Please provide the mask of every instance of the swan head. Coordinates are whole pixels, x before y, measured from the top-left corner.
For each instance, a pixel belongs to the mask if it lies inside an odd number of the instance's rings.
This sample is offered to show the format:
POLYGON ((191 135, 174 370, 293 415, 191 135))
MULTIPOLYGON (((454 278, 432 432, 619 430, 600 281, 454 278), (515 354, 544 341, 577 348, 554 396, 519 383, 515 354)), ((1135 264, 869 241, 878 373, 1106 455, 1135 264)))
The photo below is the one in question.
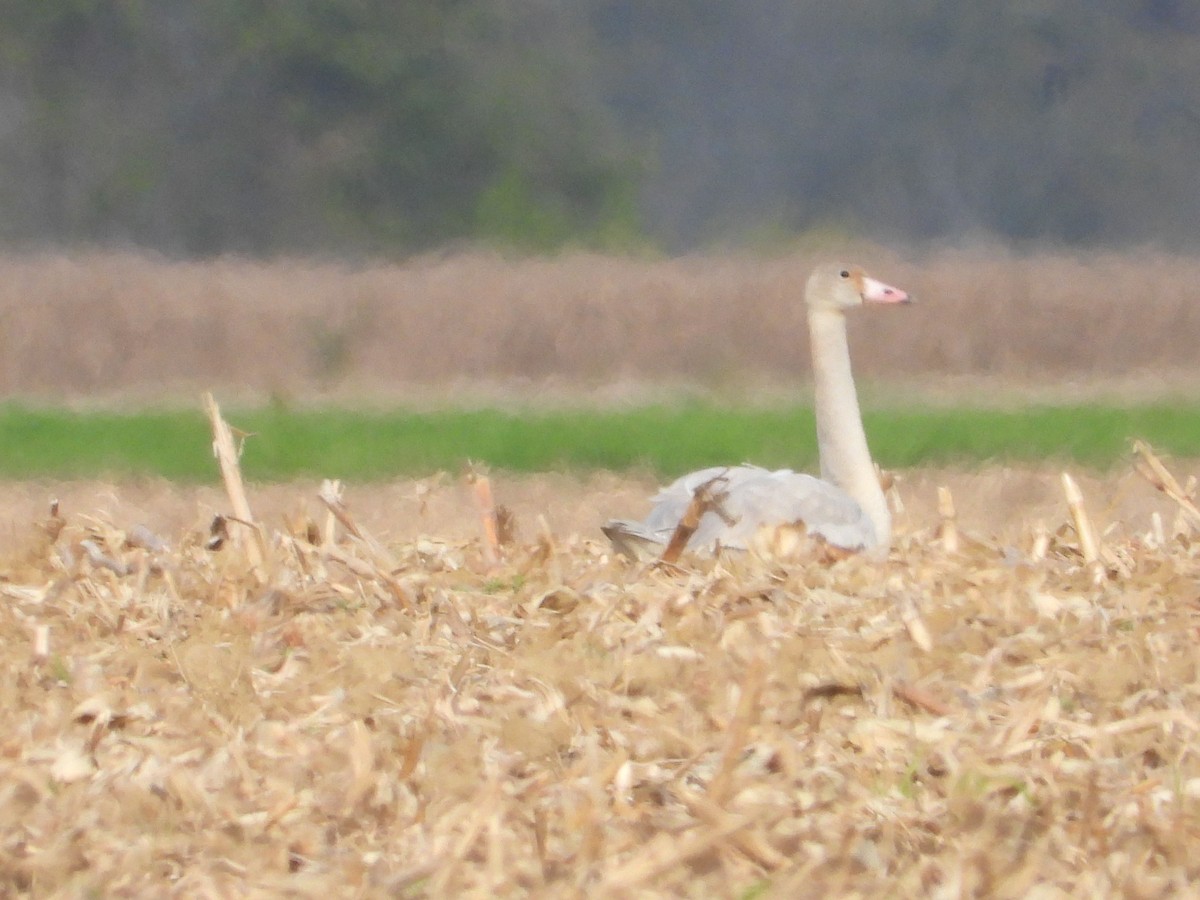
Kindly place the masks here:
POLYGON ((872 278, 860 267, 834 263, 818 266, 807 281, 805 293, 806 301, 810 309, 842 311, 867 304, 902 304, 912 302, 912 298, 907 292, 872 278))

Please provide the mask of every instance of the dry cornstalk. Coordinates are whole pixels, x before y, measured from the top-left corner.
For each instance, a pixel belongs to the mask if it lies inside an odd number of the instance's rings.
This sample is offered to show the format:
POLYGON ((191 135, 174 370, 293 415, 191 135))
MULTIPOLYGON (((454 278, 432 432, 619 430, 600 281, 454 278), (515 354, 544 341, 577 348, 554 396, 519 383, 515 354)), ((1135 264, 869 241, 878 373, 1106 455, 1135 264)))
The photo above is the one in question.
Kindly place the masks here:
POLYGON ((1098 545, 1093 526, 1085 508, 1082 494, 1076 482, 1069 473, 1063 472, 1062 483, 1068 507, 1071 513, 1079 540, 1080 552, 1086 564, 1093 566, 1099 563, 1099 554, 1098 545))
MULTIPOLYGON (((339 480, 324 480, 318 496, 332 518, 345 529, 348 534, 369 550, 374 560, 382 570, 389 573, 400 567, 392 555, 369 533, 362 528, 353 517, 343 498, 343 486, 339 480)), ((331 539, 327 536, 327 542, 332 543, 331 539)), ((332 530, 327 527, 327 532, 332 530)))
POLYGON ((36 660, 45 660, 49 655, 49 643, 50 629, 49 625, 40 624, 33 627, 33 655, 36 660))
POLYGON ((933 650, 933 641, 926 625, 914 601, 908 597, 904 597, 899 602, 899 614, 912 639, 919 649, 927 653, 933 650))
POLYGON ((393 556, 370 534, 360 527, 343 501, 341 482, 334 480, 325 480, 317 496, 325 506, 330 517, 342 526, 359 545, 367 549, 371 557, 369 561, 357 559, 340 549, 332 539, 333 529, 327 525, 325 543, 323 550, 326 557, 336 560, 362 576, 377 578, 385 584, 393 598, 404 608, 412 609, 414 604, 409 592, 402 586, 393 574, 400 566, 393 556))
POLYGON ((213 449, 218 461, 228 496, 236 518, 250 527, 252 536, 245 549, 252 566, 259 577, 265 579, 265 548, 261 532, 255 523, 246 495, 240 470, 239 457, 230 427, 221 415, 219 407, 211 393, 205 393, 203 399, 204 405, 210 419, 214 440, 213 449))
POLYGON ((697 829, 681 839, 677 838, 656 841, 647 846, 645 853, 608 872, 597 892, 598 896, 623 897, 636 888, 645 886, 649 882, 678 867, 685 866, 689 861, 706 853, 726 842, 734 835, 754 824, 749 816, 731 816, 721 827, 712 829, 697 829))
POLYGON ((468 470, 467 481, 472 487, 480 517, 483 536, 483 551, 485 564, 490 569, 498 567, 500 559, 500 545, 498 516, 489 478, 473 469, 468 470))
MULTIPOLYGON (((358 525, 351 515, 343 499, 343 486, 340 481, 326 479, 322 483, 318 496, 331 518, 343 526, 347 533, 359 540, 364 540, 363 534, 358 525)), ((325 539, 327 543, 332 543, 334 538, 334 529, 327 525, 326 529, 327 533, 325 539)))
POLYGON ((371 562, 350 554, 344 549, 336 545, 332 545, 321 550, 324 558, 339 563, 356 575, 363 578, 374 578, 380 575, 378 567, 371 562))
POLYGON ((941 521, 939 530, 943 550, 950 554, 958 552, 959 546, 959 538, 956 519, 956 512, 952 494, 949 488, 944 486, 939 486, 937 490, 938 502, 938 511, 941 521))
POLYGON ((347 814, 352 813, 374 785, 374 772, 376 765, 376 753, 370 732, 361 720, 354 720, 349 727, 347 754, 350 765, 350 779, 343 802, 343 808, 347 814))
POLYGON ((733 774, 740 756, 748 741, 750 729, 757 720, 761 709, 761 699, 764 686, 766 665, 762 658, 755 658, 749 665, 740 687, 739 701, 732 720, 729 724, 725 744, 717 771, 709 784, 707 794, 710 800, 719 805, 725 802, 731 786, 733 774))
POLYGON ((1157 511, 1151 512, 1151 533, 1153 544, 1156 548, 1163 548, 1166 544, 1166 540, 1165 531, 1161 514, 1157 511))
POLYGON ((465 826, 455 842, 443 859, 443 863, 450 862, 432 879, 430 896, 450 896, 449 886, 452 880, 458 873, 460 866, 453 864, 463 861, 483 831, 487 823, 501 804, 503 799, 502 785, 497 779, 484 784, 468 809, 465 826))
POLYGON ((537 551, 536 560, 539 565, 546 567, 552 582, 557 583, 563 580, 562 564, 558 558, 558 552, 557 543, 548 521, 543 514, 539 514, 536 521, 537 527, 537 551))
MULTIPOLYGON (((767 870, 775 870, 785 865, 789 858, 777 850, 762 836, 761 831, 748 828, 744 830, 736 829, 730 832, 730 842, 743 854, 767 870)), ((680 791, 679 798, 696 818, 710 828, 722 831, 735 823, 735 816, 705 796, 687 791, 680 791)))
POLYGON ((1154 452, 1151 446, 1144 441, 1136 440, 1132 446, 1137 458, 1133 467, 1158 490, 1166 495, 1177 504, 1184 519, 1193 530, 1200 531, 1200 510, 1191 498, 1191 492, 1182 487, 1154 452))
POLYGON ((725 512, 722 503, 727 495, 722 488, 726 481, 722 474, 698 486, 693 493, 692 499, 676 527, 668 544, 660 557, 660 562, 671 564, 677 562, 706 513, 712 511, 719 515, 727 524, 733 524, 734 520, 725 512))
POLYGON ((1030 552, 1030 556, 1032 560, 1039 561, 1044 559, 1048 550, 1050 541, 1050 536, 1047 528, 1044 522, 1040 520, 1035 523, 1033 530, 1033 540, 1030 552))
POLYGON ((915 707, 937 716, 945 716, 953 713, 954 709, 943 701, 924 690, 902 681, 896 681, 891 688, 894 696, 915 707))
POLYGON ((320 536, 321 542, 324 547, 329 547, 335 544, 337 536, 337 517, 333 510, 327 508, 325 517, 320 536))

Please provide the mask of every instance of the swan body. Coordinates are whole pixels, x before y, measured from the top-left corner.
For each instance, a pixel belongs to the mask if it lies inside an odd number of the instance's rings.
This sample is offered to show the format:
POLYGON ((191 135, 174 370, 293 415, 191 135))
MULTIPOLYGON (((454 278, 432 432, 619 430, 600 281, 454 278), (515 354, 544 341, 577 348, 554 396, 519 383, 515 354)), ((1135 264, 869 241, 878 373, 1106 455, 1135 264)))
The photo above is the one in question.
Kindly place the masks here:
POLYGON ((750 465, 706 468, 679 478, 653 498, 653 508, 644 521, 612 520, 602 528, 619 552, 635 557, 670 541, 699 488, 710 484, 717 498, 715 508, 705 511, 685 548, 699 552, 751 548, 766 530, 794 527, 840 550, 886 553, 891 539, 891 515, 867 446, 851 370, 845 326, 845 311, 863 305, 909 303, 909 294, 871 278, 854 266, 827 265, 816 268, 805 287, 813 362, 815 403, 821 478, 784 469, 773 471, 750 465))

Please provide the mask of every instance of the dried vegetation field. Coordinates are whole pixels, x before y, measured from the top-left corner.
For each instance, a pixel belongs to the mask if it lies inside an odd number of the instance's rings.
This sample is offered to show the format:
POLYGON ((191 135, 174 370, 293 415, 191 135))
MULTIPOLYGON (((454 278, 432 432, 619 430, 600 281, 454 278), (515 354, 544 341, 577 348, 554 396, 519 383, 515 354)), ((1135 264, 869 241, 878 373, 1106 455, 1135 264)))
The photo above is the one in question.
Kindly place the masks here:
MULTIPOLYGON (((800 291, 814 261, 830 254, 814 248, 772 257, 721 254, 660 260, 623 259, 578 253, 543 259, 513 259, 471 252, 419 258, 400 264, 351 264, 307 260, 175 262, 137 254, 25 255, 0 258, 0 393, 23 396, 193 400, 199 390, 213 390, 221 397, 310 397, 317 391, 354 400, 377 395, 404 403, 500 399, 534 402, 549 397, 574 402, 585 396, 626 399, 621 387, 702 386, 713 389, 768 385, 792 391, 807 375, 809 358, 800 291)), ((950 386, 975 398, 1018 386, 1060 397, 1099 381, 1128 383, 1145 392, 1182 391, 1196 386, 1196 346, 1200 345, 1199 259, 1153 253, 1018 256, 998 248, 900 253, 865 245, 843 253, 919 296, 918 305, 898 312, 852 317, 851 337, 858 379, 911 403, 927 403, 950 386)))
POLYGON ((234 522, 222 547, 212 547, 211 515, 230 506, 218 488, 86 484, 22 486, 7 525, 0 622, 7 728, 0 742, 0 883, 11 896, 727 896, 1183 896, 1199 873, 1200 812, 1199 539, 1192 514, 1132 473, 1081 479, 1096 540, 1089 550, 1052 471, 910 473, 897 486, 899 541, 885 565, 852 558, 829 566, 744 555, 657 568, 612 557, 594 523, 640 503, 649 484, 613 476, 492 476, 493 497, 511 510, 516 528, 491 560, 472 489, 450 476, 346 490, 335 518, 310 484, 249 489, 263 544, 234 522), (960 499, 953 535, 935 509, 940 485, 960 499))
MULTIPOLYGON (((652 486, 647 477, 492 474, 493 497, 513 514, 497 552, 484 540, 476 494, 455 475, 347 488, 331 512, 315 483, 250 487, 255 531, 231 520, 215 541, 212 516, 232 512, 223 489, 151 482, 5 485, 0 527, 0 686, 7 726, 0 742, 0 892, 11 896, 479 897, 1186 896, 1200 876, 1200 674, 1200 534, 1185 462, 1167 463, 1183 483, 1162 492, 1130 468, 1103 475, 1077 473, 1090 519, 1073 513, 1052 468, 898 472, 896 545, 885 563, 734 556, 659 567, 614 558, 595 527, 609 516, 639 513, 652 486), (945 486, 958 506, 953 528, 937 503, 945 486)), ((581 391, 617 379, 716 383, 733 371, 785 384, 805 376, 797 291, 809 260, 800 254, 777 260, 717 259, 635 262, 586 257, 514 262, 476 255, 371 267, 226 261, 193 265, 126 256, 15 258, 0 264, 0 382, 7 393, 75 399, 100 395, 157 399, 198 386, 255 393, 443 391, 445 383, 581 391)), ((1111 379, 1172 389, 1161 373, 1192 371, 1200 315, 1187 293, 1200 262, 1157 257, 1158 284, 1127 257, 1013 259, 949 252, 913 261, 868 248, 859 257, 925 296, 922 307, 858 323, 859 370, 872 378, 1021 380, 1038 373, 1050 385, 1111 379)))

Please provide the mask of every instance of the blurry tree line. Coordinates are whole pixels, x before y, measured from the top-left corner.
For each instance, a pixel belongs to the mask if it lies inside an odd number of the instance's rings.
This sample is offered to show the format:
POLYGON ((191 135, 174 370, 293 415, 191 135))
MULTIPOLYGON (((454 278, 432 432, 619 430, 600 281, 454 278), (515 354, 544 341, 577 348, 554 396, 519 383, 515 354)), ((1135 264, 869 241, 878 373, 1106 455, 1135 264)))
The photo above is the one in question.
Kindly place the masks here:
POLYGON ((10 244, 135 244, 182 255, 330 250, 398 254, 460 240, 484 240, 533 250, 574 243, 612 249, 646 245, 678 250, 724 240, 772 240, 821 229, 881 239, 986 235, 1084 245, 1150 241, 1190 248, 1200 222, 1200 6, 1187 0, 1021 0, 1011 3, 851 0, 362 0, 0 0, 0 237, 10 244))

